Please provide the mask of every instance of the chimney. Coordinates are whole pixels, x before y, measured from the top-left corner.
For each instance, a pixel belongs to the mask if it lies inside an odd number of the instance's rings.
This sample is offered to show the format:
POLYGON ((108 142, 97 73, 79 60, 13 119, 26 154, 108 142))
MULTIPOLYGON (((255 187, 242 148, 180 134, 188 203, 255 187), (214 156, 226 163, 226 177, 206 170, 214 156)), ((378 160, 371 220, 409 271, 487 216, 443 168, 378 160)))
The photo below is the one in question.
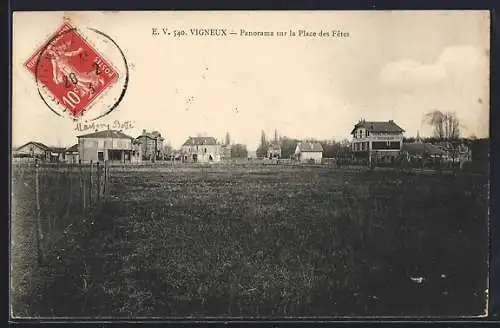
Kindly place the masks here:
POLYGON ((395 122, 391 119, 390 121, 389 119, 389 123, 393 123, 395 122))
POLYGON ((95 129, 95 132, 98 132, 98 129, 95 129))
POLYGON ((146 129, 143 129, 142 133, 145 135, 146 133, 146 129))

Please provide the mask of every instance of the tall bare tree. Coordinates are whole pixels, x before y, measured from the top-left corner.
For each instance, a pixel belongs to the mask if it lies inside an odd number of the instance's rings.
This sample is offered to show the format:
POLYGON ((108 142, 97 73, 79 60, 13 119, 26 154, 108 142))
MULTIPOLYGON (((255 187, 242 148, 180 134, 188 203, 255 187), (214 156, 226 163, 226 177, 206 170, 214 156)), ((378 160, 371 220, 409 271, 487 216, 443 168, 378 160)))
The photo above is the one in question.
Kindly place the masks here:
POLYGON ((433 127, 433 132, 435 137, 442 140, 456 139, 460 137, 460 120, 454 112, 442 112, 438 110, 435 110, 424 115, 423 122, 433 127))
POLYGON ((230 136, 228 132, 226 132, 225 139, 225 145, 230 145, 231 141, 231 140, 230 136))

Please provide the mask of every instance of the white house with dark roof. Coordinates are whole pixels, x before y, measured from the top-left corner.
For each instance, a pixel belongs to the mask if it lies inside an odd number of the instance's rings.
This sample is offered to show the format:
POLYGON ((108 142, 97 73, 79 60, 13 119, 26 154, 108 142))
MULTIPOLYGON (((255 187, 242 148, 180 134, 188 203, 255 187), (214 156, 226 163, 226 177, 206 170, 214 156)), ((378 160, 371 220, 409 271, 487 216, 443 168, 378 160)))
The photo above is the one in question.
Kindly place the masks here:
POLYGON ((114 130, 104 130, 102 131, 98 131, 88 134, 78 136, 78 145, 79 159, 82 163, 95 162, 102 162, 106 161, 118 163, 132 163, 141 161, 140 144, 133 138, 120 131, 114 130))
POLYGON ((313 162, 317 164, 321 163, 323 155, 323 149, 322 145, 318 142, 299 142, 296 147, 295 154, 296 158, 301 162, 306 163, 313 162))
POLYGON ((182 160, 186 162, 199 162, 203 163, 220 162, 222 153, 222 145, 213 137, 189 137, 186 141, 181 148, 182 160))
POLYGON ((391 161, 400 155, 401 150, 403 143, 403 134, 405 131, 392 120, 386 121, 369 121, 361 120, 356 124, 351 132, 352 137, 352 141, 351 145, 355 158, 368 160, 370 163, 373 159, 385 161, 391 161))

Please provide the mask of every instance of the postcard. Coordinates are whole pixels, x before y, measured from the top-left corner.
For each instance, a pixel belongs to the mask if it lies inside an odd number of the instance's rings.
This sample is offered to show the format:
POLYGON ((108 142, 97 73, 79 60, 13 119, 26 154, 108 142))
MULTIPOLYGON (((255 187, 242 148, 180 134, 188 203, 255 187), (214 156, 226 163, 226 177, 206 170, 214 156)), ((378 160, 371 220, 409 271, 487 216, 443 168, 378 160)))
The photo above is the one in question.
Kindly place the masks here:
POLYGON ((482 317, 488 314, 489 130, 490 15, 487 11, 135 11, 13 12, 12 81, 10 292, 12 318, 121 319, 292 319, 464 317, 482 317))

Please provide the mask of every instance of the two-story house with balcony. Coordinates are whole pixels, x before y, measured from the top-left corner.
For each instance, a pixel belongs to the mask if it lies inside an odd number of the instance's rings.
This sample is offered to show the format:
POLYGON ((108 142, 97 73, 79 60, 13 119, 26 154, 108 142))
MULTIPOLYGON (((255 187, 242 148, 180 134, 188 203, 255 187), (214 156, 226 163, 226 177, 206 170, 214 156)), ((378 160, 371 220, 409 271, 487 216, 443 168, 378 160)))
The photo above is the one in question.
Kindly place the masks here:
POLYGON ((221 162, 222 149, 222 145, 218 143, 214 137, 189 137, 187 141, 182 145, 181 150, 182 156, 182 160, 186 162, 202 162, 200 163, 221 162))
POLYGON ((351 132, 352 137, 352 141, 351 145, 354 156, 357 159, 365 160, 371 163, 375 160, 378 161, 392 161, 400 155, 403 142, 403 134, 405 131, 392 120, 386 121, 369 121, 361 120, 356 124, 351 132))
POLYGON ((133 137, 127 135, 120 131, 112 130, 105 130, 101 131, 98 131, 88 134, 78 136, 78 147, 79 159, 82 163, 95 162, 102 162, 106 161, 118 163, 130 163, 139 162, 140 150, 136 145, 138 144, 133 137))

